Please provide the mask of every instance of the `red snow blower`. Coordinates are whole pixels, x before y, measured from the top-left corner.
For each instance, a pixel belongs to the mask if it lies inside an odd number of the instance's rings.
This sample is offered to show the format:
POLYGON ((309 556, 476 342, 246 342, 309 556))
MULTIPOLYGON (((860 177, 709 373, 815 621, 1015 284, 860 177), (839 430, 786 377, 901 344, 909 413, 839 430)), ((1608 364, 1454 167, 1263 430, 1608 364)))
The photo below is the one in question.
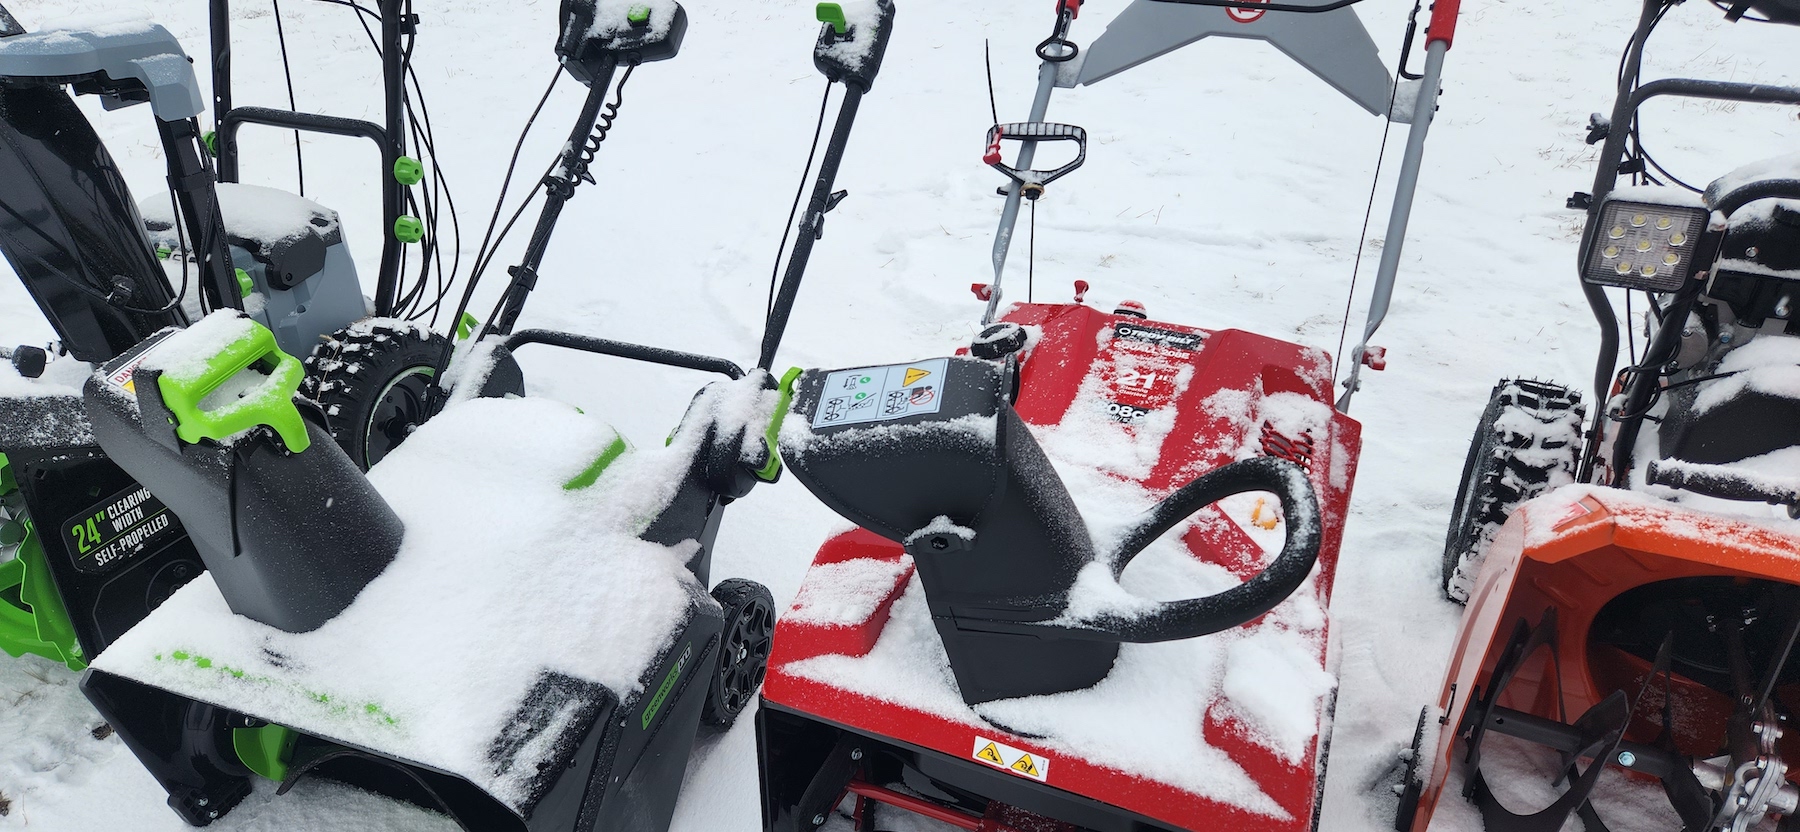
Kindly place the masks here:
MULTIPOLYGON (((1641 105, 1660 96, 1800 106, 1800 89, 1696 79, 1639 80, 1645 42, 1676 1, 1647 0, 1621 65, 1618 94, 1610 117, 1594 114, 1587 142, 1605 142, 1592 194, 1576 194, 1569 206, 1588 211, 1579 269, 1603 336, 1594 390, 1599 407, 1584 438, 1581 395, 1554 383, 1502 381, 1477 431, 1454 512, 1442 568, 1447 595, 1468 605, 1438 705, 1421 715, 1396 828, 1473 828, 1458 819, 1476 814, 1488 832, 1554 832, 1576 817, 1587 830, 1792 830, 1800 828, 1799 748, 1784 733, 1800 703, 1800 665, 1791 660, 1800 629, 1800 403, 1800 314, 1800 155, 1740 167, 1703 189, 1688 189, 1645 151, 1636 118, 1641 105), (1620 335, 1607 287, 1648 296, 1647 349, 1615 376, 1620 335)), ((1729 19, 1800 24, 1800 6, 1790 0, 1745 0, 1718 4, 1729 19)))
MULTIPOLYGON (((1087 131, 1043 120, 1054 88, 1094 82, 1210 35, 1268 40, 1372 112, 1388 112, 1397 87, 1348 3, 1265 4, 1136 0, 1084 51, 1067 39, 1080 3, 1060 0, 1053 34, 1036 48, 1042 64, 1031 121, 992 127, 985 161, 1007 176, 1006 205, 994 250, 995 282, 974 287, 988 305, 980 337, 961 355, 886 366, 810 371, 798 376, 779 445, 788 469, 824 503, 860 527, 825 541, 777 632, 757 721, 765 831, 891 828, 876 819, 897 810, 974 832, 1076 830, 1300 830, 1316 828, 1332 701, 1327 611, 1360 444, 1361 426, 1334 405, 1332 361, 1326 352, 1235 329, 1208 330, 1150 319, 1144 305, 1127 301, 1110 314, 1084 304, 1085 280, 1072 303, 1002 305, 1001 277, 1020 206, 1083 163, 1087 131), (1075 145, 1073 161, 1054 169, 1033 169, 1036 148, 1046 141, 1075 145), (1004 142, 1022 144, 1014 164, 1004 162, 1004 142)), ((1385 310, 1429 118, 1414 125, 1377 301, 1385 310)), ((1432 113, 1456 4, 1440 1, 1430 30, 1426 79, 1415 112, 1432 113)))

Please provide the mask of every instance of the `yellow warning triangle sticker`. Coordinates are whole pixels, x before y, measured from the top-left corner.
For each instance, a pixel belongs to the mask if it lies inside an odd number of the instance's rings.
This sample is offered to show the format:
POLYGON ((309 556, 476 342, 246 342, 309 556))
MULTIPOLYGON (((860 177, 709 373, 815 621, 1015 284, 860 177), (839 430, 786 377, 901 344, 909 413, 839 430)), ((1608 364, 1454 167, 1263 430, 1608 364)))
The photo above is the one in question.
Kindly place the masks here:
POLYGON ((917 368, 909 368, 906 372, 903 382, 904 386, 911 386, 925 377, 931 374, 931 371, 917 368))
POLYGON ((1038 771, 1030 754, 1024 754, 1009 767, 1027 775, 1035 777, 1039 776, 1038 771))
POLYGON ((991 762, 997 765, 1006 765, 994 743, 990 742, 975 755, 979 758, 991 762))

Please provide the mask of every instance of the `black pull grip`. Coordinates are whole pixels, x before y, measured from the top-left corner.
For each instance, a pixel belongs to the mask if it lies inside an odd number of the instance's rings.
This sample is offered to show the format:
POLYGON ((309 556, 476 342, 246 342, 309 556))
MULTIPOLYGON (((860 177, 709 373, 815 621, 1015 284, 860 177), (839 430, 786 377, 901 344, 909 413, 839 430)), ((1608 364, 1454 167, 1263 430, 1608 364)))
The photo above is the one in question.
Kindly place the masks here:
POLYGON ((1081 167, 1087 155, 1087 131, 1080 126, 1042 122, 1019 122, 993 125, 987 133, 988 152, 984 161, 1028 189, 1036 189, 1041 193, 1042 188, 1081 167), (1038 142, 1053 141, 1076 142, 1079 151, 1073 160, 1054 170, 1020 170, 1004 163, 999 148, 1002 141, 1038 142))
POLYGON ((1294 462, 1272 457, 1259 457, 1230 464, 1203 475, 1180 489, 1148 511, 1136 527, 1125 535, 1113 557, 1115 577, 1147 546, 1199 510, 1228 496, 1261 490, 1276 494, 1286 522, 1285 543, 1278 557, 1258 575, 1233 588, 1206 597, 1155 603, 1140 615, 1110 616, 1086 623, 1096 637, 1136 643, 1170 641, 1204 636, 1239 626, 1268 612, 1298 589, 1314 567, 1321 543, 1321 520, 1316 496, 1304 470, 1294 462))

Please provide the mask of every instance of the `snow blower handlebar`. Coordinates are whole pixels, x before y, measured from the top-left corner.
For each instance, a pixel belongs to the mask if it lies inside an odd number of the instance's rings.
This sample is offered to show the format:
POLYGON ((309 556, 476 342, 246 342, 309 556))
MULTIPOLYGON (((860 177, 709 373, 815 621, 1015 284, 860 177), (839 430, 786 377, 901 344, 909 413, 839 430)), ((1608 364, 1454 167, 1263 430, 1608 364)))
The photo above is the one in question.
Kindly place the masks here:
POLYGON ((896 9, 893 0, 873 0, 877 14, 872 22, 855 23, 849 20, 837 3, 820 3, 817 13, 823 25, 814 48, 814 64, 833 83, 843 82, 845 93, 793 247, 776 296, 766 318, 757 367, 766 370, 772 369, 815 243, 822 238, 825 217, 847 196, 847 191, 834 191, 836 178, 858 113, 862 96, 870 90, 883 62, 891 34, 896 9))
POLYGON ((1460 0, 1436 0, 1426 35, 1426 59, 1412 113, 1412 119, 1391 209, 1376 281, 1362 339, 1349 355, 1350 373, 1343 383, 1344 391, 1336 406, 1341 412, 1348 412, 1351 400, 1360 387, 1360 372, 1365 365, 1373 366, 1374 355, 1369 342, 1383 323, 1391 302, 1422 164, 1426 140, 1437 109, 1443 64, 1453 41, 1460 0))

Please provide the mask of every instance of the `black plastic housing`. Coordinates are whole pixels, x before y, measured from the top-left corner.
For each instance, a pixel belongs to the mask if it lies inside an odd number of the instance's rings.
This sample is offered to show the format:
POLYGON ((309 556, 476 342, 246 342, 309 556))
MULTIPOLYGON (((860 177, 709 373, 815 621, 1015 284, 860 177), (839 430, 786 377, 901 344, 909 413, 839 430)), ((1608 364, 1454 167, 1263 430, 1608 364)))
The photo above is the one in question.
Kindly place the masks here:
POLYGON ((873 35, 873 42, 864 53, 861 60, 846 60, 835 47, 856 41, 868 35, 852 24, 841 36, 830 23, 824 26, 814 50, 814 62, 817 69, 833 82, 840 81, 865 93, 870 90, 880 70, 892 33, 896 8, 893 0, 876 0, 879 15, 873 35))
POLYGON ((258 429, 227 446, 210 440, 188 445, 174 436, 173 421, 160 401, 157 372, 142 369, 135 375, 136 400, 105 381, 174 331, 156 336, 104 366, 87 383, 84 397, 97 441, 120 466, 146 485, 179 516, 233 612, 291 633, 314 630, 343 610, 393 560, 404 531, 401 521, 343 451, 316 424, 306 424, 311 446, 301 453, 289 453, 276 438, 258 429))
MULTIPOLYGON (((289 782, 316 774, 450 814, 464 829, 498 832, 664 832, 670 825, 698 727, 724 624, 718 605, 696 589, 686 619, 639 681, 637 692, 622 700, 605 688, 545 669, 489 751, 489 761, 503 771, 512 753, 527 744, 548 741, 556 751, 535 779, 524 818, 460 776, 413 762, 304 735, 296 745, 289 766, 289 782), (656 692, 672 677, 671 686, 659 702, 656 692)), ((204 827, 250 792, 251 777, 230 748, 228 728, 249 725, 245 717, 112 674, 89 669, 80 680, 83 692, 169 794, 169 805, 191 824, 204 827)))
POLYGON ((592 31, 597 9, 597 0, 562 0, 559 17, 563 25, 554 51, 570 75, 585 86, 592 86, 594 79, 604 76, 606 63, 629 65, 667 60, 678 54, 688 26, 686 10, 678 4, 667 30, 658 32, 651 25, 633 26, 624 31, 601 34, 592 31))
POLYGON ((0 248, 69 351, 80 360, 99 364, 119 354, 160 328, 186 323, 178 310, 154 312, 169 304, 173 294, 148 242, 135 202, 117 165, 68 94, 56 86, 0 86, 0 200, 0 248), (107 301, 108 294, 123 298, 119 305, 107 301))

